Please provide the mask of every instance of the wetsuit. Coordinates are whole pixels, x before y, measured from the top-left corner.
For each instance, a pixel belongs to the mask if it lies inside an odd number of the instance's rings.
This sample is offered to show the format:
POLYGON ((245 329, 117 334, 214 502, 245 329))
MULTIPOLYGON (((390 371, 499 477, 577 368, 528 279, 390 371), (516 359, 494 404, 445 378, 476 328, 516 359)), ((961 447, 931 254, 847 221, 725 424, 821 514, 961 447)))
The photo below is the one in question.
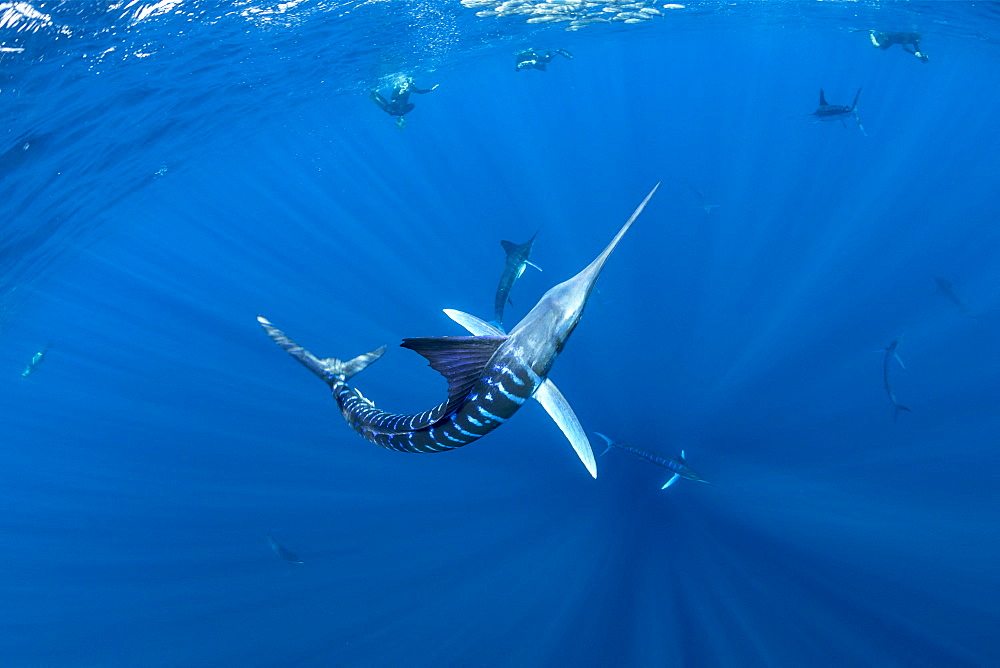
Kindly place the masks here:
POLYGON ((561 49, 557 49, 553 51, 546 51, 543 56, 533 49, 527 49, 516 54, 516 71, 532 68, 544 71, 546 70, 546 64, 552 60, 557 54, 572 60, 573 56, 570 52, 561 49))
POLYGON ((918 57, 924 62, 928 61, 928 57, 920 51, 919 44, 921 37, 920 33, 908 32, 899 32, 893 33, 871 30, 869 33, 871 42, 874 47, 884 50, 889 48, 895 44, 899 44, 907 52, 918 57))
POLYGON ((411 93, 424 94, 429 93, 437 87, 436 85, 429 89, 420 89, 415 86, 412 81, 406 81, 395 88, 391 96, 391 100, 388 101, 376 91, 372 90, 369 97, 384 111, 393 116, 401 117, 413 110, 415 105, 409 102, 409 96, 411 93))

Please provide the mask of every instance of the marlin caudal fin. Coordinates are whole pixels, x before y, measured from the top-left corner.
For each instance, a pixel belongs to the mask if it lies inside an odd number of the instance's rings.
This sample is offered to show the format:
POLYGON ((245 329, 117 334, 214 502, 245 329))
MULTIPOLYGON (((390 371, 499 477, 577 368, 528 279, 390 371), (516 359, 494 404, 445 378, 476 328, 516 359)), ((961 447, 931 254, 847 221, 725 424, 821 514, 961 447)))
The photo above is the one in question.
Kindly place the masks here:
POLYGON ((594 431, 595 435, 601 437, 606 443, 606 447, 598 457, 602 457, 611 449, 613 442, 610 438, 602 433, 594 431))
MULTIPOLYGON (((533 398, 539 402, 568 439, 580 459, 592 476, 597 477, 596 462, 588 439, 578 419, 565 398, 551 380, 546 379, 534 393, 533 398)), ((503 331, 494 325, 467 313, 451 309, 444 309, 445 314, 472 334, 478 337, 505 337, 503 331)))
POLYGON ((386 351, 386 345, 345 362, 335 358, 320 359, 293 341, 264 317, 258 315, 257 320, 266 332, 277 344, 325 382, 332 386, 335 378, 339 376, 349 379, 364 369, 379 358, 386 351))
POLYGON ((894 404, 894 423, 898 418, 899 412, 902 411, 909 412, 913 412, 908 407, 898 404, 894 404))

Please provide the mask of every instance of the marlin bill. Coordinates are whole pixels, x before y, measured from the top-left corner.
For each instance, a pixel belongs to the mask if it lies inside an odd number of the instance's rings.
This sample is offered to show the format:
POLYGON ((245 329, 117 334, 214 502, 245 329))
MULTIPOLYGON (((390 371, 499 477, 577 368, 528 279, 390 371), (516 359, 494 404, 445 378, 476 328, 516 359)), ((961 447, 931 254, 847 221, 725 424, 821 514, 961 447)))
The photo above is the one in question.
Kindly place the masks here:
POLYGON ((333 357, 319 358, 290 339, 265 318, 258 315, 258 322, 275 342, 329 386, 345 420, 363 438, 385 448, 403 452, 425 453, 452 450, 477 440, 505 423, 530 397, 538 401, 559 426, 590 473, 596 479, 596 462, 588 439, 571 407, 547 375, 582 317, 582 313, 607 260, 656 191, 658 184, 644 199, 605 249, 582 272, 548 290, 531 310, 507 335, 494 325, 469 314, 447 310, 447 315, 471 332, 472 336, 406 338, 401 345, 422 355, 449 382, 447 399, 422 413, 406 415, 382 411, 348 382, 385 353, 385 346, 346 361, 333 357))

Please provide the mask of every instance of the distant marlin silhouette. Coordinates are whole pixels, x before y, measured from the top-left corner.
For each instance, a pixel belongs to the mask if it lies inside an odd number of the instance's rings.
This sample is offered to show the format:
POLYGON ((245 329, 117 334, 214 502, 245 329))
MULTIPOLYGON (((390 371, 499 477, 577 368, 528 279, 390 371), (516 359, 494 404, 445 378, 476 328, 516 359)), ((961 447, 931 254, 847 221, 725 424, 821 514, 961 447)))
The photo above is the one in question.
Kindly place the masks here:
POLYGON ((953 284, 949 281, 943 278, 937 277, 933 277, 942 293, 952 302, 956 305, 964 316, 974 319, 980 317, 971 313, 963 301, 958 297, 953 288, 953 284))
POLYGON ((538 232, 537 232, 526 242, 522 244, 517 244, 502 239, 501 243, 506 253, 506 260, 505 267, 498 285, 495 297, 495 322, 502 327, 503 316, 506 302, 514 303, 510 300, 510 292, 516 280, 520 278, 527 266, 531 266, 541 271, 539 267, 529 261, 533 244, 538 232))
POLYGON ((893 357, 905 371, 905 367, 897 351, 901 339, 897 338, 891 342, 887 348, 879 352, 884 352, 883 369, 884 388, 890 400, 894 407, 894 422, 897 418, 900 411, 911 412, 909 408, 898 403, 894 392, 890 384, 890 362, 893 357))
POLYGON ((846 129, 844 118, 853 117, 857 123, 863 135, 867 136, 859 117, 857 109, 857 103, 862 88, 859 88, 851 106, 827 104, 824 92, 821 88, 820 95, 819 106, 811 115, 817 117, 817 121, 829 121, 840 120, 846 129))
POLYGON ((305 562, 300 559, 294 554, 281 545, 274 539, 272 535, 268 534, 267 539, 270 547, 277 555, 293 564, 302 564, 305 562))
POLYGON ((593 432, 607 442, 607 447, 599 456, 603 456, 612 446, 625 451, 672 471, 673 475, 660 489, 665 489, 672 485, 679 477, 699 482, 709 482, 687 466, 684 449, 681 452, 680 457, 670 458, 664 458, 623 443, 616 442, 604 434, 597 431, 593 432))
POLYGON ((546 376, 580 320, 586 303, 608 258, 657 189, 653 188, 601 254, 576 276, 550 289, 508 335, 478 318, 454 310, 445 313, 471 331, 475 336, 412 338, 404 340, 402 345, 421 354, 449 381, 448 398, 439 405, 419 414, 401 415, 381 411, 347 381, 385 353, 385 346, 347 361, 331 358, 320 359, 294 342, 262 316, 257 319, 270 337, 281 347, 328 384, 345 420, 362 437, 380 446, 403 452, 438 452, 461 447, 481 438, 507 421, 529 397, 538 400, 561 429, 592 476, 596 478, 596 464, 589 441, 567 401, 546 376))
POLYGON ((703 209, 706 214, 710 214, 713 208, 717 208, 721 205, 709 203, 708 198, 695 188, 692 184, 688 183, 690 189, 694 192, 700 203, 697 207, 703 209))
POLYGON ((27 364, 21 375, 23 379, 26 378, 35 372, 44 360, 48 352, 52 347, 52 343, 49 343, 38 352, 34 354, 27 364))

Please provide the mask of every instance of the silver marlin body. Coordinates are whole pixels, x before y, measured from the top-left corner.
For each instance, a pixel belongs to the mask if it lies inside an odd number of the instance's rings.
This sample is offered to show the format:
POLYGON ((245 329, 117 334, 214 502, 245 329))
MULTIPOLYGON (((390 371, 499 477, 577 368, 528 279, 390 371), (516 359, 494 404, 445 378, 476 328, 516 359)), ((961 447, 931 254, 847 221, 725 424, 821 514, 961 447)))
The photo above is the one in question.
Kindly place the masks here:
POLYGON ((422 413, 409 415, 394 414, 378 409, 347 381, 385 353, 385 346, 347 361, 331 358, 320 359, 294 342, 262 316, 257 319, 271 339, 328 384, 345 420, 361 437, 383 447, 397 451, 421 453, 446 451, 470 444, 502 425, 530 398, 537 399, 557 423, 592 476, 596 478, 596 464, 588 438, 565 398, 547 377, 555 361, 582 317, 583 310, 609 257, 657 189, 653 188, 602 253, 577 275, 551 288, 509 334, 474 316, 456 311, 446 311, 447 315, 470 331, 474 336, 411 338, 400 344, 423 355, 449 381, 448 397, 440 404, 422 413))
POLYGON ((34 355, 27 364, 21 375, 23 379, 26 378, 36 371, 45 358, 48 352, 52 348, 52 344, 48 344, 34 355))
POLYGON ((607 446, 600 456, 604 455, 612 447, 622 450, 667 469, 673 474, 660 489, 666 489, 675 483, 678 479, 682 478, 698 482, 709 482, 693 470, 687 465, 685 453, 683 449, 679 457, 666 458, 624 443, 616 442, 609 437, 599 432, 593 432, 606 442, 607 446))

